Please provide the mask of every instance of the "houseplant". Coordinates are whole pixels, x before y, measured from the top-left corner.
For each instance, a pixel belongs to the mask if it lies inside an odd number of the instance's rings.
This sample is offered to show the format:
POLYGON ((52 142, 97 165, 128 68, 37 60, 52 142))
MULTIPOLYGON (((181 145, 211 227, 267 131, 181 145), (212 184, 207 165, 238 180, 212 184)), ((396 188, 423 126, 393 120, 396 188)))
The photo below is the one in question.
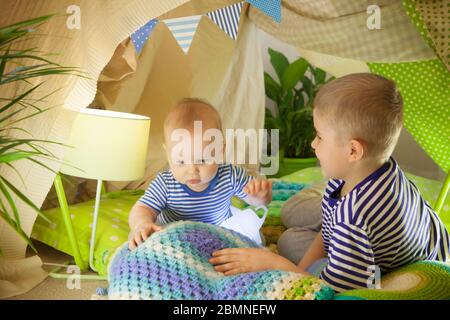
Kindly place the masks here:
MULTIPOLYGON (((83 76, 77 68, 64 67, 46 58, 50 53, 44 54, 35 48, 23 49, 17 49, 17 44, 31 37, 42 23, 46 22, 53 15, 47 15, 6 26, 0 27, 0 93, 6 85, 24 84, 20 86, 13 97, 6 97, 0 94, 0 165, 9 167, 23 180, 20 173, 14 166, 15 162, 21 160, 31 161, 52 171, 54 171, 38 159, 44 159, 58 160, 45 146, 49 144, 62 144, 55 142, 34 138, 30 133, 20 126, 20 122, 30 118, 38 116, 52 107, 44 108, 40 106, 46 103, 45 99, 53 93, 53 91, 36 99, 32 97, 43 83, 43 79, 53 75, 62 75, 73 74, 83 76), (38 77, 40 82, 35 84, 32 79, 38 77), (18 135, 27 137, 19 139, 18 135)), ((36 205, 4 176, 0 176, 0 217, 18 233, 35 252, 33 244, 22 228, 17 205, 18 200, 22 201, 35 210, 41 216, 46 219, 36 205)))
POLYGON ((304 58, 300 58, 290 63, 285 55, 269 47, 270 60, 277 76, 278 82, 265 71, 264 78, 266 96, 276 104, 274 112, 266 106, 265 121, 265 127, 269 132, 273 129, 279 129, 279 148, 278 153, 270 155, 272 159, 279 162, 279 170, 275 177, 280 177, 307 167, 315 166, 318 161, 310 144, 314 138, 315 133, 312 116, 312 106, 314 98, 320 87, 331 79, 324 70, 313 66, 304 58))

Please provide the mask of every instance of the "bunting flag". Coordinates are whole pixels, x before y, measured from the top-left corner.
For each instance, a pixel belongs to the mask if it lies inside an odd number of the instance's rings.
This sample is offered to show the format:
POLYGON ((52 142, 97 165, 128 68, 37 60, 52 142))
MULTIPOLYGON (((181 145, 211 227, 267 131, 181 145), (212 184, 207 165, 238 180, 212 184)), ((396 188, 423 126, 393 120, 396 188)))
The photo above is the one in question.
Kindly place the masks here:
POLYGON ((149 21, 149 22, 133 33, 131 35, 131 39, 135 47, 137 53, 139 54, 141 51, 144 45, 148 39, 154 28, 158 22, 158 20, 157 19, 153 19, 149 21))
POLYGON ((163 20, 173 35, 184 52, 187 54, 189 50, 191 44, 196 31, 197 27, 202 16, 200 14, 196 16, 191 16, 171 19, 163 20))
POLYGON ((206 15, 226 33, 234 40, 236 40, 238 32, 238 29, 241 11, 242 10, 243 2, 241 2, 207 13, 206 15))
POLYGON ((281 21, 281 0, 246 0, 246 2, 250 3, 250 4, 259 9, 267 15, 273 18, 276 22, 280 23, 281 21))

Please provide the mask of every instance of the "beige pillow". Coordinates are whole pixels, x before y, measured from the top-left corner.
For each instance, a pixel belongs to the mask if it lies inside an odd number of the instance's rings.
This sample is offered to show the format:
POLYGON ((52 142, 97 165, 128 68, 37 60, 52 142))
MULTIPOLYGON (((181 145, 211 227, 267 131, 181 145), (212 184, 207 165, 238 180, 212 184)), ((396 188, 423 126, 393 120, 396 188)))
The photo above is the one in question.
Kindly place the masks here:
POLYGON ((321 203, 323 195, 323 192, 326 186, 326 182, 321 182, 304 189, 294 196, 287 200, 281 209, 281 218, 282 222, 287 228, 296 227, 307 227, 319 230, 321 223, 321 203))

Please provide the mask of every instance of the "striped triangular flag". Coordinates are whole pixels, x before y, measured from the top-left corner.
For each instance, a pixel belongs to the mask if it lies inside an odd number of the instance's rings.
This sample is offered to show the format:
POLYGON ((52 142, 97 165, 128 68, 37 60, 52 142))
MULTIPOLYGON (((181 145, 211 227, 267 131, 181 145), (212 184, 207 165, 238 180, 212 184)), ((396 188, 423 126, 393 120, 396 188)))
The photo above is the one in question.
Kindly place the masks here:
POLYGON ((170 30, 180 46, 185 53, 187 54, 189 50, 191 44, 201 17, 201 14, 196 16, 191 16, 171 19, 163 20, 164 22, 170 30))
POLYGON ((276 22, 280 23, 281 21, 281 0, 246 0, 246 2, 250 3, 250 4, 264 12, 267 15, 273 18, 276 22))
POLYGON ((215 23, 226 33, 233 39, 236 40, 238 32, 238 29, 241 11, 242 10, 243 2, 241 2, 213 11, 206 14, 211 20, 215 23))
POLYGON ((142 27, 133 33, 131 35, 131 39, 135 47, 137 53, 139 54, 154 28, 158 22, 158 20, 154 19, 152 19, 146 24, 142 27))

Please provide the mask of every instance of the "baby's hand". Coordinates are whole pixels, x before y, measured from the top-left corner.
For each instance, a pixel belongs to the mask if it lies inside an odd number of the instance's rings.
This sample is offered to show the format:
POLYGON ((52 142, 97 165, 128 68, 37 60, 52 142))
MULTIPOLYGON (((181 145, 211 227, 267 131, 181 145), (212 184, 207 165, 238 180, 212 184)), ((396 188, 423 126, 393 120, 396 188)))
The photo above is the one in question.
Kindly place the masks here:
POLYGON ((128 245, 130 250, 134 250, 135 249, 142 243, 153 233, 162 230, 162 227, 153 223, 148 223, 146 224, 140 225, 136 227, 134 231, 130 232, 129 239, 129 243, 128 245))
POLYGON ((272 198, 272 181, 256 178, 249 181, 249 183, 245 186, 243 190, 251 199, 249 199, 252 205, 265 205, 271 202, 272 198))

